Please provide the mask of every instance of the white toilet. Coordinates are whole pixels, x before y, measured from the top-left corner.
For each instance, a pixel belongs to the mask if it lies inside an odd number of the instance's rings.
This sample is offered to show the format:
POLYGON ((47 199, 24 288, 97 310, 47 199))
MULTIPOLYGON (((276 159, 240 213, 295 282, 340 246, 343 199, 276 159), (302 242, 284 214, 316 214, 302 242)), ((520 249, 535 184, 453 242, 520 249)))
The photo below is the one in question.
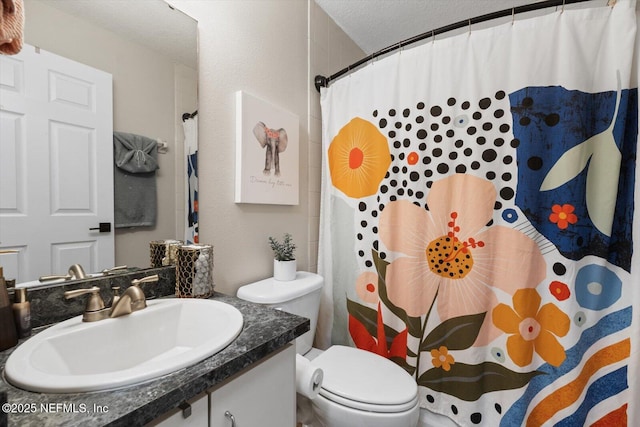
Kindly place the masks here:
POLYGON ((403 369, 387 359, 366 351, 344 346, 333 346, 323 352, 312 347, 318 316, 321 292, 324 281, 321 276, 307 272, 297 272, 296 279, 288 282, 278 281, 271 278, 243 286, 237 291, 238 298, 252 302, 262 304, 310 319, 310 331, 296 339, 296 351, 312 360, 312 365, 322 369, 324 376, 320 392, 312 401, 315 422, 325 427, 416 427, 419 417, 418 388, 413 378, 403 369))

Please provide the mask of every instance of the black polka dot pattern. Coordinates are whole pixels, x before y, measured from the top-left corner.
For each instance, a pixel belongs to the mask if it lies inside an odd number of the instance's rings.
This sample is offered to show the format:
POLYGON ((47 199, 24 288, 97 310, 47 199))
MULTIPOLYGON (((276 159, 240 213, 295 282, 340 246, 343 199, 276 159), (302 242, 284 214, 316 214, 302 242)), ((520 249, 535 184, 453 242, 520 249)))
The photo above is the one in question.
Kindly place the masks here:
POLYGON ((554 273, 560 276, 564 275, 566 272, 566 267, 561 263, 557 262, 553 265, 553 269, 554 273))
MULTIPOLYGON (((392 163, 387 174, 381 183, 375 200, 360 200, 357 206, 358 221, 364 231, 368 231, 379 222, 380 213, 389 202, 397 200, 407 200, 429 211, 426 197, 434 183, 453 174, 471 174, 488 180, 494 184, 497 198, 494 205, 497 218, 501 218, 502 211, 514 205, 517 172, 516 167, 516 149, 521 142, 513 137, 509 100, 505 92, 501 90, 493 94, 473 99, 450 97, 440 100, 423 100, 411 105, 380 106, 372 111, 370 119, 388 139, 391 152, 392 163)), ((372 267, 374 262, 371 253, 374 236, 369 232, 363 232, 357 244, 359 257, 365 266, 372 267)), ((540 159, 524 159, 529 168, 542 168, 540 159)), ((386 258, 384 242, 378 243, 380 256, 386 258)), ((551 113, 545 122, 553 123, 555 119, 551 113)), ((458 274, 466 269, 457 268, 453 274, 458 274)))
POLYGON ((471 414, 470 419, 471 422, 476 425, 481 423, 482 421, 482 414, 478 412, 474 412, 476 413, 471 414))

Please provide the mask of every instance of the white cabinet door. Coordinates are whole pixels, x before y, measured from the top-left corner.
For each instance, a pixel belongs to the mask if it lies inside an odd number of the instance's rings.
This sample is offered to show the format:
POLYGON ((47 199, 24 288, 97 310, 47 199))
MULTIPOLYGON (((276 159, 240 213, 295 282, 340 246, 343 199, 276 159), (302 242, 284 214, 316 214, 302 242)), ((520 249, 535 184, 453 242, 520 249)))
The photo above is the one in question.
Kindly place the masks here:
POLYGON ((6 276, 16 278, 20 282, 37 279, 40 275, 65 274, 70 265, 80 263, 88 273, 114 266, 114 233, 89 230, 107 222, 113 227, 113 201, 112 78, 110 74, 25 44, 20 54, 13 56, 0 56, 0 249, 14 249, 17 253, 0 255, 0 265, 4 266, 6 276))
POLYGON ((145 426, 150 427, 208 427, 208 406, 209 404, 208 395, 204 393, 188 401, 190 408, 190 415, 185 417, 184 410, 180 409, 175 410, 163 415, 145 426))
POLYGON ((273 355, 266 358, 255 365, 226 381, 221 385, 211 390, 210 397, 210 427, 294 427, 296 423, 295 356, 295 346, 290 344, 286 348, 273 355))

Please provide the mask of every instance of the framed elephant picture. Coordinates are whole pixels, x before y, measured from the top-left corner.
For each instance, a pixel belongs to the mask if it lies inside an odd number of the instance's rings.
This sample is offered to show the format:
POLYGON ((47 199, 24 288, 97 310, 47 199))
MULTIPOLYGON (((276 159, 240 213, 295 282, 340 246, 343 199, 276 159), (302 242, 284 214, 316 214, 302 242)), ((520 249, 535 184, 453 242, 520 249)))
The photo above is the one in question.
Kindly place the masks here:
POLYGON ((299 119, 296 115, 239 90, 236 95, 237 128, 236 133, 236 176, 235 203, 279 204, 284 205, 299 205, 299 119))

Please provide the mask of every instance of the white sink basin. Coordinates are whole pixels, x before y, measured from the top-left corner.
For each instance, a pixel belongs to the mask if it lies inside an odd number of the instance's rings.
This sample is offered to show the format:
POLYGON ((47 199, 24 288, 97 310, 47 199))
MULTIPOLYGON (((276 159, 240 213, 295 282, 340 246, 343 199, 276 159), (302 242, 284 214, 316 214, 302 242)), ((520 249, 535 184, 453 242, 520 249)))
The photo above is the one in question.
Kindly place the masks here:
POLYGON ((147 308, 122 317, 94 322, 82 322, 82 316, 75 317, 51 327, 29 339, 17 348, 8 358, 5 369, 6 378, 13 385, 31 391, 53 393, 83 392, 114 389, 135 384, 167 374, 196 363, 222 350, 238 336, 243 326, 242 314, 233 306, 214 300, 190 299, 149 300, 147 308))

